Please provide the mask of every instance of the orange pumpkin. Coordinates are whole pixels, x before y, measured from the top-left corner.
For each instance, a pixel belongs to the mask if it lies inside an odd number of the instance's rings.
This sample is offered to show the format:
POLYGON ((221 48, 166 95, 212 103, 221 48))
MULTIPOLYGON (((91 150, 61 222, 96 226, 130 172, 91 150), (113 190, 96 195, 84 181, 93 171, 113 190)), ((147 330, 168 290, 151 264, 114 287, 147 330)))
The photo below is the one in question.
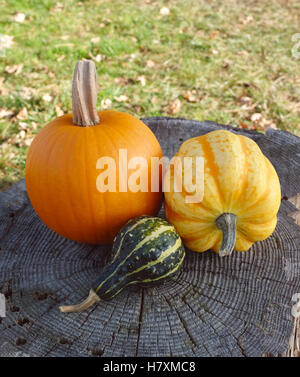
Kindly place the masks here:
MULTIPOLYGON (((73 114, 64 115, 47 124, 38 134, 33 141, 29 150, 26 163, 26 186, 30 200, 35 210, 44 223, 50 228, 64 237, 81 242, 100 244, 111 243, 120 229, 129 219, 146 214, 155 216, 161 207, 162 199, 161 182, 159 192, 151 192, 151 157, 162 157, 162 151, 158 141, 150 129, 140 120, 129 114, 111 110, 96 112, 97 86, 95 65, 91 61, 85 60, 78 63, 75 70, 73 84, 73 114), (148 163, 147 171, 142 171, 148 178, 148 192, 136 192, 119 190, 119 173, 124 175, 123 168, 119 166, 119 149, 126 149, 128 161, 133 157, 143 157, 148 163), (99 158, 104 156, 113 158, 116 164, 116 192, 100 192, 96 184, 99 174, 106 169, 97 170, 97 162, 99 158)), ((132 172, 128 171, 128 177, 132 172)))

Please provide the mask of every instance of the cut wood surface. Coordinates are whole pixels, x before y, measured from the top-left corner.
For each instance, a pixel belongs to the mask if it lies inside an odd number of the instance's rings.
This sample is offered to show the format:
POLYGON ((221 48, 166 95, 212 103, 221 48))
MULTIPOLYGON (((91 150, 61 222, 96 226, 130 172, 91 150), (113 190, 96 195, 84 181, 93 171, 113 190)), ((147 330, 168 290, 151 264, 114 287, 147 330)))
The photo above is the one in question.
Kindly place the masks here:
POLYGON ((162 118, 143 119, 155 133, 166 155, 171 158, 184 140, 217 129, 224 128, 250 137, 256 141, 275 167, 280 179, 282 191, 282 203, 275 232, 265 241, 256 243, 248 252, 240 253, 235 252, 229 257, 220 258, 215 252, 196 253, 188 250, 183 267, 176 281, 156 288, 128 288, 110 302, 102 301, 84 312, 65 314, 58 310, 59 305, 77 303, 87 296, 90 286, 103 267, 110 251, 109 247, 81 244, 64 239, 46 227, 39 219, 28 200, 24 179, 0 195, 0 292, 6 296, 6 317, 0 319, 0 356, 223 356, 254 356, 290 354, 291 336, 296 336, 296 321, 292 316, 293 296, 300 291, 300 229, 291 216, 297 209, 289 199, 300 193, 300 139, 286 132, 269 129, 266 134, 228 127, 210 122, 201 122, 162 118))

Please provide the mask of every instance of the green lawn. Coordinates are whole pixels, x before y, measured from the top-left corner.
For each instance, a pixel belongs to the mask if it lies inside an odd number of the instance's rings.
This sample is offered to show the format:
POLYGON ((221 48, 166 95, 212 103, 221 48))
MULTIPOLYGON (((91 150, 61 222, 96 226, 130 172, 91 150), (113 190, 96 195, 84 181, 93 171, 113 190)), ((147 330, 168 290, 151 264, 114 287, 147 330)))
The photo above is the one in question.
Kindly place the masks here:
POLYGON ((300 135, 300 58, 293 57, 292 50, 296 43, 291 37, 300 31, 300 0, 252 0, 244 1, 222 0, 171 0, 167 1, 137 0, 64 1, 58 2, 47 0, 0 0, 0 136, 1 140, 0 157, 0 190, 4 189, 24 176, 26 154, 33 136, 46 123, 58 115, 71 110, 71 85, 73 70, 77 60, 84 58, 94 59, 97 68, 99 85, 98 107, 127 111, 140 117, 153 116, 173 116, 201 120, 208 119, 223 123, 261 130, 274 126, 300 135))

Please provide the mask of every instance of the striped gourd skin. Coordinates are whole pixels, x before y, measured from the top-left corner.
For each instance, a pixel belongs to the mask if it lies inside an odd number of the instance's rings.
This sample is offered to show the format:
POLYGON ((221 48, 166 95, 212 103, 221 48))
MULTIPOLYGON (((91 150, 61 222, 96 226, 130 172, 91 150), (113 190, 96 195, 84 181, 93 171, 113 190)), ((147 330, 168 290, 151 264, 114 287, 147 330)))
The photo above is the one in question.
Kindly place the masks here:
POLYGON ((104 269, 101 275, 94 285, 93 289, 101 299, 108 300, 112 298, 128 285, 133 284, 148 286, 159 284, 172 277, 177 273, 183 261, 185 255, 185 251, 181 240, 174 227, 162 219, 154 217, 143 216, 136 219, 130 220, 121 230, 115 238, 112 251, 111 261, 104 269))

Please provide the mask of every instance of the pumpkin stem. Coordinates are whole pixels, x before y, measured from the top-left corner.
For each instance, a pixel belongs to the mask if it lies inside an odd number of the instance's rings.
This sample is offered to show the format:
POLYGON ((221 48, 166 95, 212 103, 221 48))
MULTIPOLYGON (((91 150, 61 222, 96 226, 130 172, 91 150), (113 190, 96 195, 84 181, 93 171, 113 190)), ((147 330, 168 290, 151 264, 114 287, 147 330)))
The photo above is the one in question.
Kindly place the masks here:
POLYGON ((61 312, 76 312, 85 310, 95 303, 99 301, 100 301, 100 299, 96 293, 91 289, 89 293, 89 296, 82 302, 80 304, 67 306, 60 306, 59 308, 61 312))
POLYGON ((231 213, 224 213, 216 219, 216 224, 218 227, 222 232, 222 237, 223 235, 221 247, 219 251, 219 254, 221 257, 230 255, 232 253, 236 240, 236 215, 235 215, 231 213))
POLYGON ((96 109, 97 95, 97 75, 95 65, 92 61, 88 60, 84 60, 77 62, 74 72, 72 90, 72 101, 73 123, 79 126, 90 126, 95 125, 99 123, 99 119, 98 114, 96 109))

